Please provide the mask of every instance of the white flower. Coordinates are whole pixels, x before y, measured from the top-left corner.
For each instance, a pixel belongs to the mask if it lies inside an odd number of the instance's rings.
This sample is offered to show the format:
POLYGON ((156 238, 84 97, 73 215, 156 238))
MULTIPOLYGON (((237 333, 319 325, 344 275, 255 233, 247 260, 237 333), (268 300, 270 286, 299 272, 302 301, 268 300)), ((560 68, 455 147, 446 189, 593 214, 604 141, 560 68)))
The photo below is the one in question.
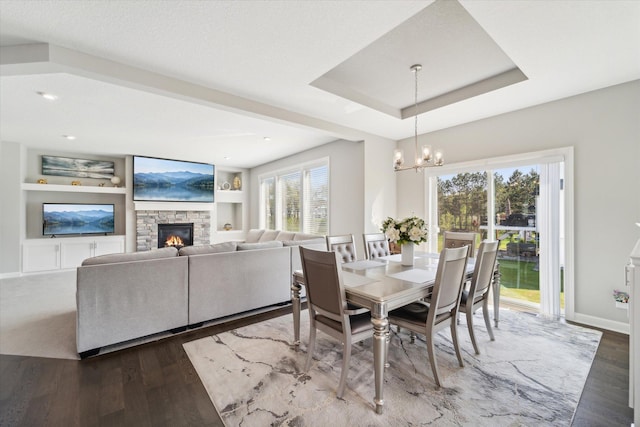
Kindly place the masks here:
POLYGON ((394 228, 390 228, 386 230, 385 234, 388 239, 393 243, 395 243, 398 239, 400 235, 400 231, 394 228))
POLYGON ((424 236, 424 234, 421 229, 417 227, 413 227, 409 232, 409 238, 413 241, 421 241, 424 236))

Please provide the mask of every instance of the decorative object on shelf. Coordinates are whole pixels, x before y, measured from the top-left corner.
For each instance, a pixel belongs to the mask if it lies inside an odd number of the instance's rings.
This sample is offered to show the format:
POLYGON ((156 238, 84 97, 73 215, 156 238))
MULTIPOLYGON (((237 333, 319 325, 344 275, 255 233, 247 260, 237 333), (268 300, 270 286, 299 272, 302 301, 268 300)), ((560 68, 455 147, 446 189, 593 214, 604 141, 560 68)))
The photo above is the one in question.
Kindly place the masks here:
POLYGON ((121 184, 121 179, 119 177, 114 175, 110 180, 113 185, 113 187, 119 187, 120 182, 121 184))
POLYGON ((414 246, 427 241, 428 233, 427 225, 424 220, 415 216, 411 216, 398 221, 389 217, 382 223, 381 231, 384 232, 390 243, 401 245, 401 265, 414 266, 414 246))
POLYGON ((223 182, 222 186, 222 190, 230 190, 231 186, 232 185, 228 182, 227 181, 223 182))
POLYGON ((42 174, 47 175, 64 176, 80 178, 104 178, 108 179, 114 176, 114 162, 107 161, 80 159, 42 155, 42 174))
POLYGON ((47 184, 47 180, 45 179, 41 179, 43 178, 37 180, 38 185, 39 184, 47 184))
POLYGON ((628 309, 629 298, 629 294, 627 292, 616 290, 613 291, 613 295, 615 302, 616 308, 627 309, 628 309))
POLYGON ((627 292, 616 290, 613 291, 613 296, 616 302, 624 303, 628 303, 629 299, 629 295, 627 292))
POLYGON ((414 102, 415 113, 414 118, 414 154, 415 156, 414 165, 404 167, 404 154, 402 149, 398 149, 394 150, 393 159, 394 170, 397 171, 409 170, 413 169, 417 172, 427 167, 440 166, 444 165, 443 151, 438 149, 433 153, 431 145, 423 145, 420 156, 418 150, 418 131, 417 127, 418 113, 418 72, 422 67, 419 63, 409 67, 414 74, 415 81, 414 102))
POLYGON ((82 185, 81 182, 82 181, 76 180, 75 180, 71 182, 71 185, 74 186, 78 186, 82 185))
POLYGON ((103 183, 101 183, 97 186, 101 187, 104 187, 105 185, 104 181, 103 183))
POLYGON ((240 176, 235 176, 233 180, 233 189, 236 190, 241 190, 241 181, 239 177, 240 176))
POLYGON ((229 223, 225 223, 223 227, 223 228, 225 231, 229 231, 232 230, 232 225, 229 223))

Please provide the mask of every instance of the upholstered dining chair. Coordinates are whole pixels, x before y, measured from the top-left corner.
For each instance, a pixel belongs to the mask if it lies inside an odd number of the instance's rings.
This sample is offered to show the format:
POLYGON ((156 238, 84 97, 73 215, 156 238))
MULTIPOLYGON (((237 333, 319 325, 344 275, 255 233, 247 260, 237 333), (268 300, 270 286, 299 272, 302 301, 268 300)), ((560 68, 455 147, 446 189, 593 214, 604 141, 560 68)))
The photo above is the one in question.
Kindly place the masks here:
POLYGON ((327 248, 328 251, 333 252, 340 254, 341 260, 343 263, 354 262, 357 260, 357 256, 355 242, 353 234, 326 236, 327 248))
POLYGON ((435 333, 449 325, 453 343, 460 367, 464 366, 458 343, 456 322, 462 290, 468 256, 468 245, 460 248, 443 249, 440 254, 435 283, 429 305, 423 301, 419 301, 389 312, 388 317, 390 323, 426 337, 428 356, 436 385, 440 387, 441 383, 434 351, 434 339, 435 333))
POLYGON ((469 244, 470 248, 469 257, 475 257, 476 251, 476 239, 479 233, 471 232, 459 232, 445 231, 444 234, 443 248, 458 248, 469 244))
POLYGON ((489 299, 489 291, 493 280, 498 250, 499 241, 493 242, 483 241, 480 245, 469 290, 463 290, 461 297, 459 313, 465 313, 468 328, 472 343, 476 354, 480 354, 476 341, 473 328, 473 314, 478 308, 482 307, 483 315, 486 327, 491 341, 495 340, 490 322, 488 305, 489 299))
POLYGON ((351 354, 352 344, 370 338, 373 332, 369 309, 349 309, 343 284, 340 253, 334 252, 318 251, 300 246, 300 250, 303 272, 306 284, 308 310, 310 318, 310 329, 307 360, 305 366, 305 373, 310 369, 316 340, 316 330, 319 329, 334 338, 341 341, 343 348, 341 375, 337 391, 337 397, 341 398, 344 392, 351 354))
POLYGON ((369 260, 391 255, 389 244, 388 240, 384 233, 372 233, 368 234, 363 234, 364 245, 365 251, 365 257, 369 260))

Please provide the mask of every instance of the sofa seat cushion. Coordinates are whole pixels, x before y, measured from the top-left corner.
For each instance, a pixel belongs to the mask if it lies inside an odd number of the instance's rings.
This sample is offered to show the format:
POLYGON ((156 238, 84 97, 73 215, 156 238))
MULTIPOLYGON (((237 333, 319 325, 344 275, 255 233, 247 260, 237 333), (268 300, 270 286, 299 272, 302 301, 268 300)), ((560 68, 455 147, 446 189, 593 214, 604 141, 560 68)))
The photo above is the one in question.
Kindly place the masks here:
POLYGON ((239 251, 246 250, 265 249, 283 247, 283 243, 279 241, 266 241, 268 242, 246 243, 238 243, 237 250, 239 251))
POLYGON ((280 233, 280 230, 265 230, 261 237, 260 236, 259 242, 272 241, 278 240, 277 238, 280 233))
POLYGON ((230 241, 216 244, 206 245, 188 246, 184 247, 179 250, 179 256, 185 256, 203 254, 214 253, 235 252, 237 249, 237 242, 230 241))
POLYGON ((247 234, 245 240, 246 243, 255 243, 259 242, 260 239, 265 230, 263 229, 251 229, 247 234))
POLYGON ((115 263, 146 260, 177 257, 178 255, 178 250, 174 247, 167 247, 154 250, 129 253, 107 254, 85 259, 82 263, 83 266, 92 265, 110 264, 115 263))

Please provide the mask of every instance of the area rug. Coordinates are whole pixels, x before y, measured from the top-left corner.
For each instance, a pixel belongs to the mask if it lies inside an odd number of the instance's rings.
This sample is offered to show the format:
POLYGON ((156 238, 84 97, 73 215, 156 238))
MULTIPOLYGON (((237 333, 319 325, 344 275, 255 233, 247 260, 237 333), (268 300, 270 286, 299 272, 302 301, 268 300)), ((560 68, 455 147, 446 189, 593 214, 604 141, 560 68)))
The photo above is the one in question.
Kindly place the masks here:
POLYGON ((308 316, 305 310, 302 314, 302 345, 297 352, 292 345, 292 315, 287 315, 183 344, 212 401, 227 426, 420 426, 427 425, 450 426, 569 426, 601 337, 600 332, 541 318, 531 314, 501 310, 500 328, 494 330, 496 341, 489 341, 480 312, 474 321, 481 354, 475 355, 462 317, 459 332, 465 367, 458 366, 448 330, 440 332, 436 339, 436 355, 443 387, 436 390, 423 339, 410 344, 409 333, 392 331, 389 352, 390 367, 385 370, 384 413, 378 416, 373 407, 374 388, 372 339, 354 345, 345 394, 342 399, 336 398, 335 391, 339 380, 342 351, 338 342, 319 331, 312 366, 308 373, 303 372, 306 356, 305 345, 308 334, 308 316))
POLYGON ((76 348, 76 274, 75 270, 48 274, 40 274, 0 280, 0 354, 5 354, 70 359, 79 359, 76 348))

